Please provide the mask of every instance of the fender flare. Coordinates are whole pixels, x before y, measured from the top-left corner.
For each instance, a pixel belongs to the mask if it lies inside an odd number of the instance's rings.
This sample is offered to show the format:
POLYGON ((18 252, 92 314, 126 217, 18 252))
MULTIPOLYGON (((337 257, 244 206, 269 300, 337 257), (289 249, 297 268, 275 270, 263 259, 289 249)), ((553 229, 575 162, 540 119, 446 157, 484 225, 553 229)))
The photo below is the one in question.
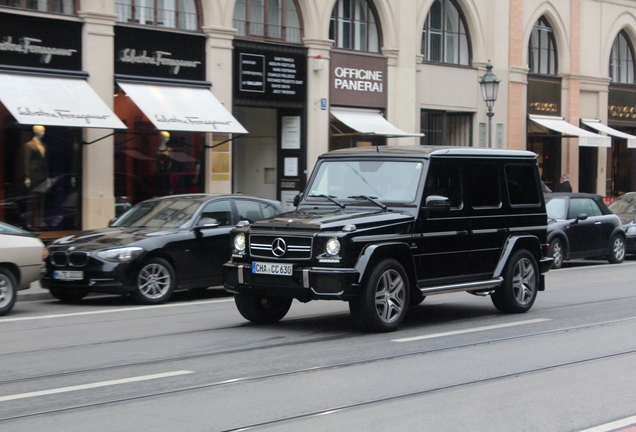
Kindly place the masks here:
POLYGON ((509 258, 516 249, 517 244, 523 241, 529 241, 535 243, 537 249, 529 251, 534 254, 537 261, 537 265, 541 257, 541 245, 539 240, 536 236, 530 235, 518 235, 516 236, 512 236, 507 239, 505 244, 503 250, 493 274, 493 277, 497 277, 502 276, 509 258))
POLYGON ((389 243, 373 244, 365 247, 359 256, 354 268, 359 273, 359 278, 358 283, 362 283, 365 274, 369 265, 377 254, 390 250, 396 251, 397 253, 392 254, 393 256, 400 255, 406 255, 408 258, 408 262, 398 259, 403 265, 409 277, 410 282, 412 286, 416 284, 415 266, 412 254, 408 244, 401 242, 389 243))

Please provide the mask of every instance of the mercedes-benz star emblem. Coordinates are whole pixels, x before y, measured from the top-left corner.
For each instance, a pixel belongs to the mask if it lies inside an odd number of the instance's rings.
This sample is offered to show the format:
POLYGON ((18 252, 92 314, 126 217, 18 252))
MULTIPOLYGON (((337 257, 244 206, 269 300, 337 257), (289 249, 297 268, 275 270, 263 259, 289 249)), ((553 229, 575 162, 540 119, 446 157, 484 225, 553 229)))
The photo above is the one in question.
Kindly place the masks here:
POLYGON ((272 246, 272 252, 275 256, 279 257, 283 256, 286 252, 287 248, 287 246, 285 242, 282 238, 277 238, 273 241, 272 246))

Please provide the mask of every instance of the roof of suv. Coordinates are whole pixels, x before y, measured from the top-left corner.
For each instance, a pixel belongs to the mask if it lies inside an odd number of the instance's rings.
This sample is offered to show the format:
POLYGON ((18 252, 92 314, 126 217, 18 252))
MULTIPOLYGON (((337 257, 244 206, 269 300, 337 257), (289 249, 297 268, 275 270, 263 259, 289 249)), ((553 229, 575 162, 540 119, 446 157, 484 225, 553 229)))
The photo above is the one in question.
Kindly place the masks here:
POLYGON ((425 146, 421 145, 411 146, 394 145, 392 146, 376 146, 349 148, 336 150, 332 151, 321 156, 321 157, 342 156, 358 156, 371 157, 380 154, 388 156, 400 156, 423 157, 428 158, 436 156, 452 156, 487 157, 507 157, 536 159, 537 155, 533 152, 522 150, 495 149, 489 148, 460 147, 452 146, 425 146))

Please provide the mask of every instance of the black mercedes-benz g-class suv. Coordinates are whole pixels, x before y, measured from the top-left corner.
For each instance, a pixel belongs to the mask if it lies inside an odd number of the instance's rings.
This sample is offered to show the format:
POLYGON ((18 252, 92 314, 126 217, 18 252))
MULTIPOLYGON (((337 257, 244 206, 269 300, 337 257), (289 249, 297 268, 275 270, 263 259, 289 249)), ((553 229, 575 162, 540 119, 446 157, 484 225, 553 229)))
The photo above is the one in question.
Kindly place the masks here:
POLYGON ((530 309, 539 291, 544 290, 544 275, 552 265, 546 241, 547 217, 535 153, 524 151, 447 147, 382 146, 338 150, 320 156, 304 193, 299 197, 296 211, 252 224, 244 222, 234 229, 232 260, 224 265, 224 288, 233 293, 238 311, 247 319, 257 323, 276 322, 284 317, 294 299, 304 302, 321 299, 348 301, 353 320, 366 331, 393 331, 403 320, 410 305, 420 304, 427 295, 464 291, 479 295, 489 295, 498 311, 522 314, 530 309))

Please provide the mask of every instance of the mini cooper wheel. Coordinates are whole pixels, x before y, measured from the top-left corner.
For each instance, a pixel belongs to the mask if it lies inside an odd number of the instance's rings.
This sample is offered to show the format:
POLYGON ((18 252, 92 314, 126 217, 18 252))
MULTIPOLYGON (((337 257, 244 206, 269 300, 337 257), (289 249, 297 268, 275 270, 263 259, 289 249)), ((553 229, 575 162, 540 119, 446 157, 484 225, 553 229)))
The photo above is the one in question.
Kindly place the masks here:
POLYGON ((355 322, 358 326, 365 330, 377 332, 387 332, 395 330, 403 320, 407 312, 410 300, 409 296, 410 292, 407 275, 402 265, 394 259, 386 259, 378 264, 364 282, 361 294, 349 303, 350 311, 355 322))
POLYGON ((620 263, 624 260, 626 251, 625 239, 620 235, 615 235, 612 239, 610 243, 610 249, 609 253, 608 258, 609 263, 620 263))
POLYGON ((140 304, 159 304, 168 300, 171 296, 176 286, 176 275, 171 265, 165 260, 161 258, 152 258, 144 262, 137 276, 137 288, 132 294, 133 299, 140 304))
POLYGON ((564 247, 563 243, 561 239, 555 238, 551 243, 550 247, 551 255, 553 259, 553 264, 552 269, 560 269, 563 265, 565 253, 564 247))
POLYGON ((75 304, 81 301, 89 292, 82 291, 70 290, 50 287, 49 290, 51 295, 64 303, 75 304))
POLYGON ((287 313, 291 306, 293 299, 289 298, 268 296, 250 292, 243 292, 234 295, 235 303, 239 312, 246 319, 257 324, 275 323, 281 320, 287 313))
POLYGON ((491 296, 492 302, 499 311, 507 313, 523 313, 528 311, 532 306, 536 298, 539 286, 539 274, 537 264, 533 255, 525 249, 522 249, 513 254, 509 261, 505 270, 504 279, 503 283, 491 296))
POLYGON ((18 285, 14 274, 10 271, 4 268, 0 268, 0 317, 10 312, 14 305, 17 297, 18 285))

